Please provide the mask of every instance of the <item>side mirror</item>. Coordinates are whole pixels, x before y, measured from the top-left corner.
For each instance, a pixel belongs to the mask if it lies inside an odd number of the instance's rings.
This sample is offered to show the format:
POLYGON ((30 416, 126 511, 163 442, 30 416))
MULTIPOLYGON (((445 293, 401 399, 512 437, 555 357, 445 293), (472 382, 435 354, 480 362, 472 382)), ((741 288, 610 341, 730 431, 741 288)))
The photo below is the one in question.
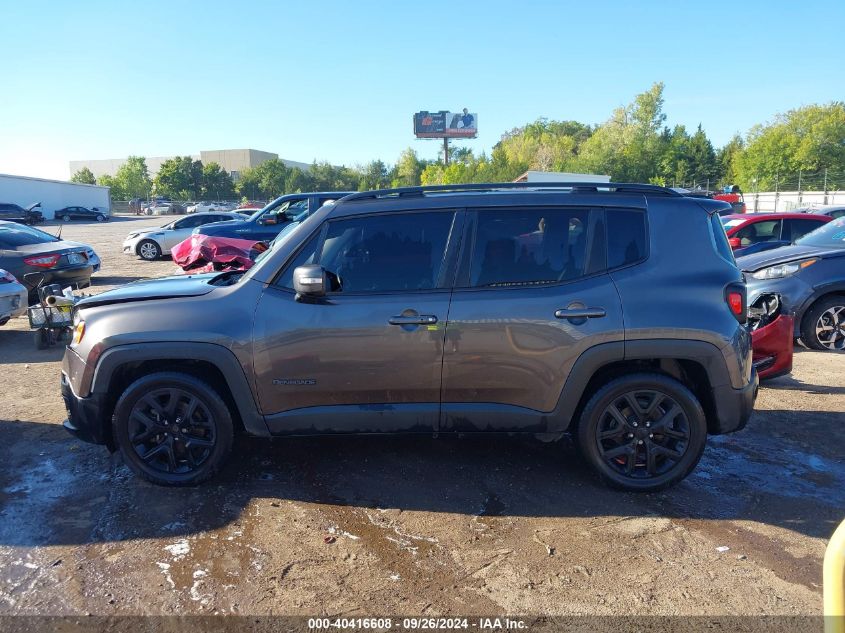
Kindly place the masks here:
POLYGON ((327 287, 327 275, 325 270, 319 265, 306 265, 297 267, 293 273, 293 281, 294 289, 297 294, 297 299, 306 298, 317 298, 325 295, 327 287))
POLYGON ((733 237, 728 239, 731 249, 737 249, 741 247, 741 239, 739 238, 733 237))

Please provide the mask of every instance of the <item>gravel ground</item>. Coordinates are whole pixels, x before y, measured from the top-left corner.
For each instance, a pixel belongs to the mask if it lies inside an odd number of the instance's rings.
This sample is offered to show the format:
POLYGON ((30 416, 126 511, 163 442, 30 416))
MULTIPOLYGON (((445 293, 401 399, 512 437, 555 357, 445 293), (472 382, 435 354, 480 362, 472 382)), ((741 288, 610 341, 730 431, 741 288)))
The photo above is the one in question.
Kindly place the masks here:
MULTIPOLYGON (((326 614, 358 617, 389 614, 482 614, 817 615, 821 613, 821 569, 826 540, 845 515, 845 355, 797 350, 794 373, 763 385, 750 426, 737 435, 711 438, 700 466, 685 482, 659 495, 629 495, 604 489, 576 458, 570 445, 500 439, 338 438, 260 442, 242 439, 223 474, 202 488, 170 490, 143 483, 103 448, 75 441, 60 426, 64 413, 58 385, 62 349, 36 351, 25 318, 0 328, 0 447, 0 614, 326 614)), ((105 262, 90 292, 175 271, 172 261, 147 263, 121 254, 122 239, 130 229, 164 223, 168 219, 124 217, 103 225, 73 223, 63 228, 63 236, 92 244, 105 262)))

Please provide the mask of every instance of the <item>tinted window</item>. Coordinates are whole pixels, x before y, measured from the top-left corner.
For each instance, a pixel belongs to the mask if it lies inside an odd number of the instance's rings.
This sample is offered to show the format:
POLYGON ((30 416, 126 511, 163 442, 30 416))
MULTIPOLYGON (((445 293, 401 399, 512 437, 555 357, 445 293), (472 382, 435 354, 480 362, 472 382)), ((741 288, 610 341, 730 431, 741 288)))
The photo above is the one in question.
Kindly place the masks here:
POLYGON ((768 220, 750 223, 741 228, 730 237, 739 238, 742 247, 761 242, 775 241, 780 239, 780 234, 781 220, 768 220))
POLYGON ((551 284, 583 276, 586 265, 589 211, 585 209, 516 209, 512 210, 479 210, 470 274, 470 285, 476 287, 506 287, 551 284))
POLYGON ((816 230, 799 239, 796 243, 801 245, 840 248, 845 248, 845 218, 839 218, 823 225, 816 230))
POLYGON ((782 233, 782 239, 788 241, 794 241, 821 226, 822 222, 806 219, 792 219, 790 220, 785 220, 782 233))
POLYGON ((609 268, 614 268, 631 264, 641 260, 646 257, 646 236, 645 213, 638 211, 615 209, 608 209, 606 213, 607 221, 607 259, 609 268))
POLYGON ((437 286, 454 214, 450 212, 434 213, 409 213, 352 218, 330 222, 319 261, 324 268, 338 278, 341 292, 364 292, 407 291, 431 289, 437 286))
POLYGON ((710 216, 711 229, 718 254, 730 262, 735 262, 732 249, 730 247, 727 237, 723 220, 716 212, 710 216))
POLYGON ((27 227, 21 226, 9 226, 5 225, 0 227, 0 247, 5 248, 12 249, 22 245, 48 243, 57 241, 55 237, 41 231, 27 227))

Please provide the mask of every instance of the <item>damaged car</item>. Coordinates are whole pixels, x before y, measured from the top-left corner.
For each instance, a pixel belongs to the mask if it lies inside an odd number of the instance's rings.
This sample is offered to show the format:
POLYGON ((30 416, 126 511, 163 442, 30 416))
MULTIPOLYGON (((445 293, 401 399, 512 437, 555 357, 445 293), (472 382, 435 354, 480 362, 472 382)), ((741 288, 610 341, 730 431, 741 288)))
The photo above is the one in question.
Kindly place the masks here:
POLYGON ((171 254, 175 263, 186 272, 199 273, 233 270, 248 270, 254 263, 257 255, 267 250, 268 246, 266 242, 220 237, 214 237, 198 234, 193 234, 188 238, 174 246, 171 250, 171 254))
POLYGON ((794 320, 791 314, 786 313, 780 296, 774 293, 760 295, 748 309, 748 324, 752 338, 753 363, 761 380, 774 378, 791 372, 793 361, 793 330, 794 320))
POLYGON ((825 351, 845 351, 845 217, 832 221, 799 239, 792 245, 737 258, 737 264, 745 275, 749 305, 755 304, 761 296, 774 293, 778 294, 786 312, 794 315, 793 337, 799 338, 808 348, 825 351))

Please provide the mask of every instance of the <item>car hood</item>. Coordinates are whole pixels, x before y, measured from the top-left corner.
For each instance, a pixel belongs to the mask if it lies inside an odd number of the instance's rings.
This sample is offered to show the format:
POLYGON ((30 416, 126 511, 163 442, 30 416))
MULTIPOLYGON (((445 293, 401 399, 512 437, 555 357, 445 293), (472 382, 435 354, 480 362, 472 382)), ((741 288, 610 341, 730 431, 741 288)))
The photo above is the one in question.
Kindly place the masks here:
POLYGON ((216 289, 210 282, 221 274, 216 272, 211 274, 193 275, 179 275, 152 280, 133 282, 112 290, 90 297, 85 298, 78 302, 77 307, 86 308, 119 303, 172 298, 202 296, 216 289))
POLYGON ((768 267, 808 257, 831 255, 845 255, 845 249, 833 249, 815 246, 790 245, 774 249, 736 258, 737 266, 744 272, 752 272, 768 267))

